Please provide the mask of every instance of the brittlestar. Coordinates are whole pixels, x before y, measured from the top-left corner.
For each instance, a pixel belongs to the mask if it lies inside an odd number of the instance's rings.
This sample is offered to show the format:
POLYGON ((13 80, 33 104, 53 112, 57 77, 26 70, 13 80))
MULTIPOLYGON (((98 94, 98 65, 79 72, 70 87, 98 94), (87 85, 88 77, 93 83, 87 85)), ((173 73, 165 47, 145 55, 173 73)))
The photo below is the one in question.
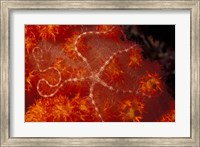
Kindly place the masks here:
MULTIPOLYGON (((63 85, 70 82, 77 82, 84 81, 88 79, 91 81, 90 87, 89 89, 89 93, 88 97, 90 98, 91 102, 94 106, 96 112, 101 120, 102 121, 104 121, 101 114, 100 115, 99 109, 96 104, 93 93, 95 84, 100 84, 105 87, 112 91, 126 93, 132 93, 134 92, 130 89, 131 90, 125 90, 117 89, 107 84, 104 80, 100 78, 101 73, 102 73, 112 60, 115 57, 119 55, 127 52, 131 50, 131 49, 135 49, 136 46, 133 45, 128 48, 114 52, 104 63, 99 69, 98 71, 94 72, 91 70, 91 74, 89 76, 78 78, 71 78, 67 79, 62 82, 61 83, 62 79, 61 72, 55 67, 49 67, 45 69, 42 70, 37 62, 37 66, 40 72, 45 72, 49 70, 54 70, 57 72, 58 76, 57 83, 53 84, 50 84, 47 80, 43 78, 37 81, 37 89, 38 93, 40 96, 45 98, 52 97, 56 94, 63 85), (56 88, 56 90, 50 94, 45 94, 40 90, 40 86, 41 82, 45 82, 48 86, 52 88, 56 88)), ((74 43, 74 49, 78 56, 86 63, 89 68, 92 69, 86 57, 84 57, 78 49, 77 45, 80 39, 84 36, 88 34, 96 34, 96 35, 109 33, 110 32, 115 28, 113 26, 110 30, 101 32, 95 31, 84 32, 79 35, 76 39, 74 43)), ((35 47, 33 50, 33 57, 34 57, 36 61, 42 61, 43 59, 42 54, 39 58, 35 56, 35 51, 38 50, 42 53, 42 49, 38 47, 35 47)))

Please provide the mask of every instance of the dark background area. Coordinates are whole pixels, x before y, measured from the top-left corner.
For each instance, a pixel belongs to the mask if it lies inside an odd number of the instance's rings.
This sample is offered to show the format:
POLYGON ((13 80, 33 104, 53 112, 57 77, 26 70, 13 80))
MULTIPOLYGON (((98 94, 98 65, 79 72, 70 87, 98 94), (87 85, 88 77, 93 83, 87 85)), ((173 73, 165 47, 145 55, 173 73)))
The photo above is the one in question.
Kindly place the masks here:
POLYGON ((175 98, 175 25, 130 25, 132 26, 127 25, 126 26, 122 26, 123 30, 127 37, 126 39, 132 41, 133 41, 141 45, 143 49, 143 57, 146 59, 159 62, 162 68, 162 73, 161 73, 167 87, 168 92, 170 93, 173 98, 175 98))

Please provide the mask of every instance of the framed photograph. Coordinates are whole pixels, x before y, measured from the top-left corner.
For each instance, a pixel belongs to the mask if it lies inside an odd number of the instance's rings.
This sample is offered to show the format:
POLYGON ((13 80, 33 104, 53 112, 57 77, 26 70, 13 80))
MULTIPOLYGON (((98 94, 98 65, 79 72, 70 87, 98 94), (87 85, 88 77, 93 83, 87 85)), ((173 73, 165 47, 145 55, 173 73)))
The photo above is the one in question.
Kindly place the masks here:
POLYGON ((199 129, 200 125, 199 118, 199 41, 199 22, 200 18, 199 7, 199 0, 193 1, 31 1, 5 1, 1 0, 1 7, 1 118, 1 146, 134 146, 199 146, 199 129))

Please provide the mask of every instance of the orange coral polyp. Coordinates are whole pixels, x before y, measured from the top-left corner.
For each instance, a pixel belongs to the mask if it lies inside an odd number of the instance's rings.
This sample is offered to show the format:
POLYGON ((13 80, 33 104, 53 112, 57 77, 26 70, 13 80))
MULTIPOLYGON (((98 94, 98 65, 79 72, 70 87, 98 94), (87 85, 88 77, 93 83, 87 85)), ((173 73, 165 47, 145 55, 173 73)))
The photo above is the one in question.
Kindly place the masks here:
POLYGON ((67 39, 64 45, 63 50, 72 60, 76 60, 75 61, 80 59, 79 56, 78 57, 76 50, 75 52, 75 48, 76 44, 75 44, 78 37, 78 34, 74 34, 72 37, 67 39))
POLYGON ((79 94, 77 94, 74 99, 70 99, 64 96, 57 96, 50 98, 40 98, 34 102, 36 103, 29 107, 26 113, 26 119, 25 117, 26 122, 39 122, 43 121, 45 122, 49 121, 51 122, 68 121, 76 121, 80 122, 85 121, 98 121, 96 114, 92 106, 88 100, 87 98, 81 98, 79 94))
POLYGON ((138 97, 133 96, 133 97, 126 98, 126 99, 121 102, 120 101, 119 110, 119 117, 120 117, 122 121, 129 121, 138 122, 142 120, 142 117, 144 109, 144 104, 140 101, 138 97))
POLYGON ((173 110, 169 110, 166 114, 162 115, 160 120, 158 121, 161 122, 175 122, 175 109, 171 109, 173 110))
POLYGON ((121 68, 121 67, 117 58, 113 58, 111 62, 106 68, 106 74, 109 78, 110 82, 123 81, 124 72, 121 68))
POLYGON ((43 40, 51 40, 55 42, 56 40, 56 35, 60 34, 59 33, 58 28, 60 27, 57 25, 43 25, 45 26, 40 26, 39 31, 40 29, 40 34, 39 35, 42 39, 43 40))
POLYGON ((128 66, 131 67, 135 68, 135 69, 142 66, 141 65, 141 64, 143 60, 142 56, 139 50, 131 50, 131 52, 129 56, 129 61, 128 66))
POLYGON ((32 72, 29 72, 27 77, 26 78, 25 82, 26 82, 25 86, 25 90, 28 91, 30 91, 31 87, 32 89, 32 84, 31 80, 33 79, 34 75, 34 71, 30 71, 32 72))
POLYGON ((141 78, 141 80, 139 84, 139 91, 143 94, 147 96, 152 96, 157 94, 162 91, 161 86, 161 78, 158 74, 154 73, 156 74, 147 73, 147 75, 141 78))
POLYGON ((26 35, 25 40, 25 44, 26 54, 29 55, 32 51, 33 48, 37 46, 37 40, 38 42, 36 35, 32 26, 26 26, 25 29, 25 37, 26 35))
POLYGON ((108 31, 114 27, 111 25, 98 25, 97 27, 96 25, 96 30, 100 32, 104 32, 108 31))

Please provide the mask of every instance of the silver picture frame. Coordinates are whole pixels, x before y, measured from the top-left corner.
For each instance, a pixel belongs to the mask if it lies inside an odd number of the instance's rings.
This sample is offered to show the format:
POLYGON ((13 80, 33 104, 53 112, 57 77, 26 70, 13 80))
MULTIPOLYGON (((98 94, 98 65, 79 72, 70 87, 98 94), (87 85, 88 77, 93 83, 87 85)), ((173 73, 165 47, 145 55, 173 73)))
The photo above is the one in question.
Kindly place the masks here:
POLYGON ((1 82, 0 86, 1 88, 1 104, 0 102, 1 108, 0 118, 1 136, 1 147, 14 146, 83 146, 191 146, 196 147, 200 146, 199 138, 200 123, 200 110, 199 112, 200 105, 199 101, 200 95, 200 77, 199 73, 200 67, 200 51, 200 36, 199 38, 200 30, 200 0, 180 0, 167 1, 155 0, 141 1, 123 0, 119 1, 109 0, 93 1, 82 0, 84 1, 71 0, 67 1, 63 0, 30 1, 14 0, 0 0, 1 14, 1 52, 0 56, 1 64, 0 72, 1 82), (29 137, 10 137, 10 85, 10 55, 9 57, 10 51, 10 16, 11 10, 15 9, 24 10, 34 9, 43 10, 43 9, 48 10, 77 9, 104 9, 102 10, 111 9, 127 9, 150 10, 189 10, 191 19, 190 26, 191 26, 190 31, 191 35, 190 40, 190 51, 191 55, 190 62, 191 67, 190 72, 191 77, 190 90, 190 98, 191 102, 190 107, 191 133, 190 137, 150 137, 146 138, 136 137, 138 138, 130 137, 116 138, 112 137, 94 138, 95 137, 87 138, 80 137, 78 138, 71 137, 63 138, 55 137, 51 138, 29 137))

